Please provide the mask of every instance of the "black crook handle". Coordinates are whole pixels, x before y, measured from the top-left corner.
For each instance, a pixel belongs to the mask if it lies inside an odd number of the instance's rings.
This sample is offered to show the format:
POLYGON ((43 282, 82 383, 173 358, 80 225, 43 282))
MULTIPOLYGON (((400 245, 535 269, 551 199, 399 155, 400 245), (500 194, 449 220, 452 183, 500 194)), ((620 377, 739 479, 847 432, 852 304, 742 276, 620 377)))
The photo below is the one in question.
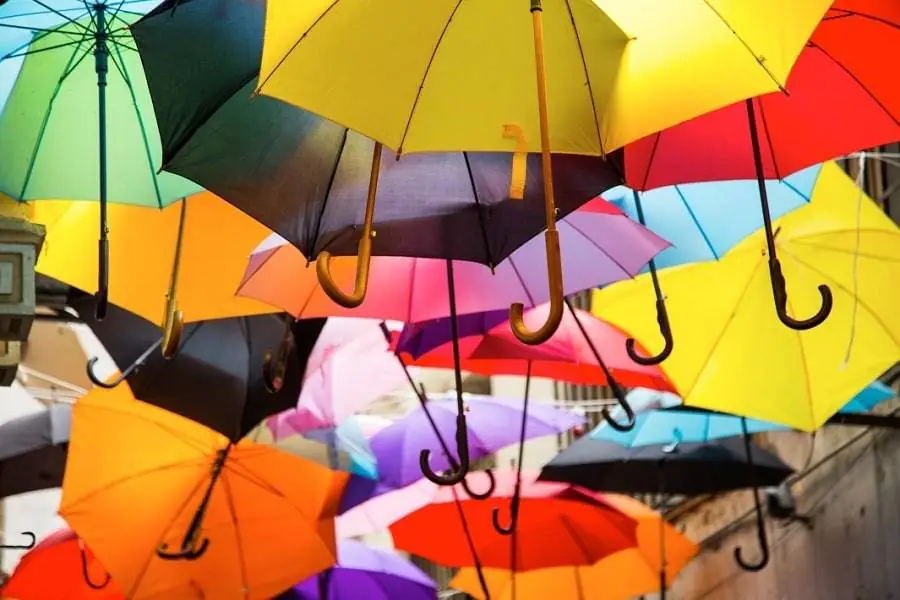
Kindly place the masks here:
POLYGON ((209 544, 209 538, 203 538, 199 543, 193 546, 184 547, 180 550, 175 552, 168 552, 166 544, 162 544, 156 551, 157 556, 161 559, 166 560, 184 560, 193 561, 199 559, 207 551, 209 544))
POLYGON ((474 500, 484 500, 492 496, 496 488, 496 479, 492 469, 486 469, 482 472, 488 476, 489 483, 487 489, 482 492, 475 492, 469 485, 467 478, 464 477, 460 483, 467 495, 474 500))
POLYGON ((767 565, 770 559, 770 556, 768 546, 763 537, 760 537, 760 545, 761 557, 758 563, 749 563, 744 560, 742 556, 742 548, 738 547, 734 549, 734 556, 735 560, 740 567, 742 569, 749 572, 758 572, 764 569, 767 565))
POLYGON ((787 311, 787 299, 786 282, 780 262, 777 257, 770 257, 768 262, 773 295, 778 317, 787 327, 799 331, 812 329, 822 324, 829 316, 833 307, 833 295, 829 287, 824 284, 817 286, 821 297, 822 304, 818 312, 807 320, 798 320, 791 317, 787 311))
POLYGON ((519 515, 520 497, 519 491, 517 489, 510 502, 510 516, 508 525, 503 525, 500 521, 500 507, 495 507, 492 511, 492 523, 495 530, 502 535, 508 536, 513 534, 516 529, 519 515))
POLYGON ((143 365, 149 356, 159 348, 163 341, 162 337, 152 345, 115 379, 109 382, 104 381, 97 376, 93 371, 94 367, 99 360, 98 356, 88 360, 86 367, 87 376, 93 384, 99 387, 107 389, 112 389, 116 387, 126 380, 129 376, 137 372, 143 365))
POLYGON ((425 478, 437 485, 444 486, 450 486, 462 483, 469 471, 470 464, 466 418, 464 414, 457 415, 456 434, 457 449, 459 456, 458 464, 452 464, 451 468, 444 474, 435 473, 430 464, 431 450, 423 449, 419 456, 420 468, 425 478))
POLYGON ((30 537, 30 543, 23 545, 0 545, 0 549, 17 549, 28 550, 33 548, 36 544, 37 539, 35 533, 31 531, 23 531, 22 535, 30 537))
POLYGON ((660 333, 665 342, 664 348, 659 354, 645 357, 637 353, 636 348, 636 341, 633 337, 626 340, 626 350, 628 355, 634 362, 643 366, 651 366, 659 364, 668 358, 672 352, 674 347, 674 343, 664 298, 659 298, 656 302, 656 306, 657 320, 660 333))
POLYGON ((757 534, 761 556, 757 563, 750 563, 744 560, 741 547, 735 547, 734 552, 734 558, 741 569, 750 572, 759 572, 767 566, 770 556, 764 518, 755 479, 756 477, 749 434, 746 423, 746 418, 741 417, 741 424, 745 455, 753 480, 753 495, 756 518, 757 534))
POLYGON ((83 580, 91 589, 100 590, 107 587, 111 580, 109 573, 107 573, 102 584, 96 584, 91 579, 89 573, 85 548, 81 545, 80 550, 83 580))
POLYGON ((619 405, 625 413, 626 419, 625 423, 620 423, 613 418, 608 408, 604 406, 601 410, 601 414, 610 427, 620 432, 627 432, 633 429, 635 425, 636 416, 634 411, 618 384, 612 379, 611 374, 607 376, 608 382, 619 405))

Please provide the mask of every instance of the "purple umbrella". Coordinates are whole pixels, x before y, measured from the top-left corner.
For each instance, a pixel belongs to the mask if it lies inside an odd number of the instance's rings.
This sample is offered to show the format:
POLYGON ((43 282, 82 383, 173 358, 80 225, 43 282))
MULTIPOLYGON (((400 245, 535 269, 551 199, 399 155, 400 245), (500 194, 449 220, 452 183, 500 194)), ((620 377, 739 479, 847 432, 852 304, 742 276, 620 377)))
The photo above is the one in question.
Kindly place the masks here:
POLYGON ((344 540, 338 543, 338 564, 324 573, 310 578, 278 596, 275 600, 434 600, 437 595, 436 584, 422 571, 395 553, 374 549, 356 541, 344 540), (327 597, 323 598, 322 589, 327 589, 327 597))
MULTIPOLYGON (((417 360, 432 350, 444 345, 452 340, 452 331, 449 318, 445 317, 418 322, 405 325, 397 337, 395 352, 399 355, 407 354, 417 360)), ((457 325, 460 339, 478 335, 484 335, 499 325, 509 320, 509 310, 499 310, 466 314, 458 316, 457 325)))
MULTIPOLYGON (((381 486, 398 488, 408 485, 422 478, 419 462, 419 454, 424 448, 432 451, 432 466, 437 471, 450 468, 450 463, 430 425, 426 413, 420 406, 414 411, 380 431, 369 440, 369 445, 376 459, 381 486)), ((506 446, 519 442, 519 426, 523 410, 523 401, 465 394, 464 398, 467 409, 469 451, 471 460, 487 456, 506 446)), ((547 404, 532 403, 528 411, 525 435, 526 439, 561 433, 585 423, 584 418, 573 413, 547 404)), ((438 430, 444 439, 454 439, 458 411, 454 394, 428 400, 427 406, 438 430)))

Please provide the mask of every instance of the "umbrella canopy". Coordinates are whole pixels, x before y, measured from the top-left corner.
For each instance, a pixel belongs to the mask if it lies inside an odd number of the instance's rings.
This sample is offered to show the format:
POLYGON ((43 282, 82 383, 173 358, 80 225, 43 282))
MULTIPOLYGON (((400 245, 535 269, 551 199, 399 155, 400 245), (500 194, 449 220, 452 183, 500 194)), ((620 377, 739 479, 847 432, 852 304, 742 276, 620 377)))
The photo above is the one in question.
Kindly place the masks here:
POLYGON ((24 61, 0 116, 0 192, 20 201, 49 199, 98 200, 100 167, 98 81, 92 54, 97 49, 98 23, 103 22, 107 42, 98 45, 107 52, 105 134, 107 148, 105 178, 110 202, 160 208, 200 190, 197 185, 174 174, 160 173, 161 151, 155 117, 140 58, 128 28, 135 18, 158 4, 158 0, 127 2, 112 0, 85 3, 80 0, 11 0, 0 5, 0 18, 4 25, 0 34, 0 63, 25 54, 24 61), (76 164, 61 157, 78 157, 76 164), (104 19, 96 18, 102 7, 104 19))
MULTIPOLYGON (((672 332, 676 340, 674 352, 661 366, 687 405, 770 421, 810 432, 821 425, 851 398, 900 359, 900 315, 891 303, 891 288, 900 278, 900 230, 853 182, 834 162, 823 165, 811 203, 790 213, 774 223, 779 230, 774 242, 781 249, 785 276, 797 283, 790 290, 790 304, 802 314, 810 312, 821 302, 816 286, 824 277, 834 289, 834 314, 818 327, 800 332, 784 327, 772 309, 765 241, 761 231, 747 238, 717 262, 685 266, 659 273, 659 282, 665 290, 672 332), (715 282, 715 291, 709 291, 709 282, 715 282)), ((631 333, 639 340, 653 339, 657 332, 648 305, 635 299, 653 294, 650 278, 642 275, 633 281, 619 283, 593 295, 593 313, 631 333)))
POLYGON ((460 566, 473 566, 473 558, 462 529, 460 514, 464 515, 473 541, 473 547, 484 567, 510 568, 512 561, 523 571, 548 567, 592 564, 614 552, 635 546, 637 521, 606 501, 603 496, 571 485, 535 481, 535 474, 525 474, 521 491, 521 505, 515 536, 504 535, 494 528, 491 515, 494 509, 506 510, 516 484, 515 471, 503 471, 496 474, 496 493, 487 500, 462 499, 465 493, 461 485, 439 488, 431 504, 394 523, 390 528, 396 547, 443 565, 460 566), (554 532, 553 543, 547 544, 548 531, 554 532))
POLYGON ((900 140, 900 87, 895 79, 879 69, 877 57, 891 52, 900 42, 900 11, 893 0, 836 0, 816 28, 799 57, 787 80, 786 93, 773 92, 753 99, 754 120, 749 120, 745 103, 741 102, 651 135, 626 147, 624 163, 627 183, 639 190, 685 182, 753 178, 757 172, 749 129, 752 123, 760 137, 762 175, 768 179, 779 179, 810 165, 861 150, 900 140))
MULTIPOLYGON (((459 320, 461 364, 463 370, 486 375, 525 375, 529 369, 532 376, 556 379, 586 385, 602 385, 608 380, 571 312, 564 313, 560 327, 549 340, 538 346, 527 345, 518 340, 511 329, 507 311, 492 312, 462 316, 459 320)), ((574 309, 604 363, 618 383, 625 386, 641 386, 670 391, 672 386, 659 366, 635 364, 625 352, 625 332, 579 309, 574 309)), ((398 337, 396 350, 408 365, 436 368, 453 368, 450 320, 446 318, 410 325, 398 337)), ((525 322, 536 323, 545 317, 551 308, 547 304, 525 311, 525 322)))
POLYGON ((71 406, 66 404, 53 404, 44 411, 16 418, 0 425, 0 498, 18 494, 61 486, 66 463, 71 419, 71 406))
POLYGON ((337 426, 378 398, 391 392, 406 380, 402 366, 391 352, 380 321, 344 318, 330 318, 323 326, 310 352, 296 409, 287 410, 268 419, 267 423, 275 439, 312 430, 337 426))
MULTIPOLYGON (((603 197, 637 221, 642 219, 648 228, 673 244, 652 259, 658 269, 677 265, 718 259, 746 237, 764 225, 758 204, 758 181, 748 179, 743 180, 691 183, 664 187, 641 193, 637 199, 631 189, 621 186, 604 193, 603 197)), ((777 218, 810 202, 822 165, 816 165, 782 179, 765 181, 772 218, 777 218)))
POLYGON ((632 449, 610 442, 583 437, 569 446, 548 463, 541 471, 540 480, 570 483, 599 491, 629 493, 657 493, 698 495, 736 490, 758 486, 776 486, 793 473, 793 469, 774 456, 754 444, 750 445, 752 464, 747 459, 744 442, 737 438, 720 439, 706 444, 680 444, 673 450, 670 444, 663 446, 644 446, 632 449))
MULTIPOLYGON (((234 290, 244 270, 247 256, 270 233, 266 228, 210 193, 202 193, 174 203, 162 210, 119 205, 110 206, 108 213, 112 259, 110 267, 110 302, 163 327, 167 314, 167 295, 173 295, 184 322, 276 312, 276 308, 251 299, 235 297, 234 290)), ((96 246, 88 250, 96 234, 99 207, 96 203, 49 201, 35 204, 29 214, 29 220, 47 226, 47 239, 37 263, 38 272, 90 293, 95 292, 97 281, 96 246)))
POLYGON ((95 556, 71 530, 63 529, 53 533, 44 539, 23 557, 7 581, 0 589, 0 597, 17 600, 125 600, 124 596, 116 583, 112 581, 95 556))
POLYGON ((74 410, 70 455, 59 513, 94 552, 129 599, 162 597, 180 600, 211 598, 226 600, 264 600, 332 564, 335 559, 333 519, 347 476, 277 450, 245 440, 235 445, 219 433, 161 409, 133 399, 126 383, 112 390, 96 389, 79 401, 74 410))
MULTIPOLYGON (((560 567, 515 573, 499 569, 484 569, 484 576, 487 581, 491 600, 540 600, 553 597, 577 600, 621 600, 658 591, 662 558, 665 557, 665 579, 669 585, 683 568, 698 551, 698 547, 673 527, 658 513, 634 499, 624 496, 608 494, 603 499, 637 520, 637 546, 612 554, 591 566, 560 567)), ((462 568, 452 580, 451 586, 479 600, 485 600, 476 572, 471 568, 462 568)))
MULTIPOLYGON (((527 3, 505 1, 489 3, 448 1, 428 6, 402 0, 370 7, 349 2, 298 6, 290 0, 276 0, 267 5, 260 91, 325 116, 384 143, 388 147, 409 152, 464 149, 507 152, 516 146, 503 137, 503 125, 518 124, 524 131, 526 149, 541 150, 535 86, 535 50, 527 3), (305 35, 314 26, 316 35, 305 35)), ((554 128, 549 139, 553 151, 597 155, 655 131, 752 95, 779 89, 808 36, 829 5, 827 1, 804 2, 787 13, 772 3, 747 11, 723 2, 690 1, 676 6, 645 0, 629 2, 544 0, 543 36, 546 44, 547 118, 554 128), (680 98, 678 102, 660 102, 660 98, 680 98)))
POLYGON ((204 321, 187 325, 175 359, 167 359, 154 349, 161 335, 157 327, 126 311, 112 307, 106 319, 97 322, 92 313, 93 298, 83 295, 71 302, 125 375, 113 381, 126 379, 138 398, 197 421, 237 441, 267 417, 295 406, 309 353, 324 324, 324 320, 297 321, 291 324, 292 342, 283 361, 285 370, 281 387, 273 388, 264 368, 268 354, 275 354, 284 343, 285 323, 275 315, 265 315, 204 321))
MULTIPOLYGON (((204 185, 281 235, 313 260, 324 250, 336 256, 356 255, 369 182, 374 142, 342 126, 273 99, 253 96, 259 72, 266 12, 277 9, 254 0, 169 0, 134 26, 133 34, 143 59, 161 133, 165 168, 204 185), (197 70, 214 56, 216 67, 197 70)), ((398 162, 387 152, 381 162, 374 226, 378 234, 371 251, 377 255, 460 259, 495 266, 544 228, 541 164, 538 155, 527 158, 522 199, 511 198, 512 162, 508 153, 435 154, 407 158, 398 162)), ((555 182, 561 201, 559 207, 561 217, 622 180, 603 159, 572 155, 558 157, 555 182)))
POLYGON ((871 410, 881 403, 897 396, 897 394, 895 390, 879 381, 876 381, 868 386, 855 396, 842 408, 840 412, 845 413, 863 413, 871 410))
MULTIPOLYGON (((401 487, 416 481, 423 476, 419 462, 420 451, 427 449, 433 454, 432 468, 437 472, 450 468, 449 458, 442 453, 442 446, 429 425, 429 417, 421 406, 374 435, 369 441, 369 445, 376 458, 379 480, 388 486, 401 487)), ((511 428, 508 424, 521 422, 523 414, 522 400, 464 394, 468 424, 468 444, 471 460, 482 458, 519 441, 518 427, 511 428)), ((532 402, 526 416, 526 439, 562 433, 584 423, 584 418, 551 405, 532 402)), ((440 397, 430 396, 426 406, 443 440, 454 439, 457 417, 455 395, 440 397)))
MULTIPOLYGON (((372 485, 371 480, 357 477, 350 477, 342 504, 343 511, 335 521, 336 531, 339 538, 351 538, 363 536, 386 530, 396 521, 430 504, 440 486, 426 479, 420 479, 409 485, 399 488, 393 488, 387 485, 372 485)), ((478 477, 471 474, 466 479, 473 481, 478 477)))
MULTIPOLYGON (((369 289, 365 302, 351 312, 333 305, 327 298, 303 254, 280 238, 274 236, 258 247, 249 262, 238 293, 281 308, 297 317, 347 314, 357 317, 374 317, 413 322, 444 317, 449 314, 446 263, 439 260, 381 256, 372 259, 369 289)), ((632 277, 656 254, 667 247, 667 242, 628 218, 621 210, 598 197, 558 222, 562 250, 571 258, 563 266, 567 294, 632 277)), ((547 301, 550 297, 546 278, 535 275, 534 268, 543 261, 544 246, 540 238, 531 238, 492 269, 473 262, 453 261, 453 275, 458 314, 464 314, 499 309, 517 300, 531 306, 547 301)), ((332 271, 336 282, 349 285, 355 275, 355 261, 337 258, 332 271)))
POLYGON ((327 572, 327 599, 321 595, 321 580, 326 575, 320 575, 310 578, 278 596, 275 600, 357 600, 362 597, 373 600, 433 600, 437 596, 436 583, 417 567, 395 553, 371 548, 360 542, 342 539, 338 544, 338 564, 327 572))

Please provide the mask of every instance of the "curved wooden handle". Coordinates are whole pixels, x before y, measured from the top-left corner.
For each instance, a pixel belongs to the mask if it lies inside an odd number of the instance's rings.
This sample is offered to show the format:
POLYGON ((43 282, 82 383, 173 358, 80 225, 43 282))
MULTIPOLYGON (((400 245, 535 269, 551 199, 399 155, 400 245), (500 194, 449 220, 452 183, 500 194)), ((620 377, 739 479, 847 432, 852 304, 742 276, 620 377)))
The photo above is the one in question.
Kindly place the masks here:
POLYGON ((564 300, 561 259, 558 230, 549 230, 545 231, 545 239, 550 299, 550 312, 547 320, 541 328, 533 332, 527 329, 524 322, 524 306, 520 303, 512 304, 510 311, 510 324, 515 335, 521 342, 531 345, 538 345, 548 340, 557 330, 561 322, 564 309, 564 300))
POLYGON ((318 254, 316 264, 316 269, 319 282, 326 294, 337 304, 346 308, 355 308, 362 304, 366 295, 373 241, 375 234, 373 223, 374 219, 374 209, 382 152, 382 144, 376 142, 374 146, 366 204, 362 236, 359 243, 357 256, 358 262, 354 289, 352 293, 348 295, 338 288, 333 279, 330 270, 331 254, 324 250, 318 254))

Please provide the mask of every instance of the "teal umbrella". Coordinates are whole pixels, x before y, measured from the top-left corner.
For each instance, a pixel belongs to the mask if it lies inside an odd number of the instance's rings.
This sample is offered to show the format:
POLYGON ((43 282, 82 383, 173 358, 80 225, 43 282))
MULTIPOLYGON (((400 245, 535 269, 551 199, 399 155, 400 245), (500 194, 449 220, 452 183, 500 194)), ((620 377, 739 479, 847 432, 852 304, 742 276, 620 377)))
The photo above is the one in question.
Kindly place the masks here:
POLYGON ((143 0, 0 0, 0 67, 7 61, 22 61, 17 69, 0 70, 0 76, 16 80, 0 84, 0 89, 9 88, 0 117, 0 192, 18 201, 52 199, 100 201, 99 245, 98 318, 105 314, 108 280, 107 201, 160 208, 202 189, 194 183, 170 173, 161 173, 161 149, 157 125, 141 62, 128 26, 159 2, 143 0))

